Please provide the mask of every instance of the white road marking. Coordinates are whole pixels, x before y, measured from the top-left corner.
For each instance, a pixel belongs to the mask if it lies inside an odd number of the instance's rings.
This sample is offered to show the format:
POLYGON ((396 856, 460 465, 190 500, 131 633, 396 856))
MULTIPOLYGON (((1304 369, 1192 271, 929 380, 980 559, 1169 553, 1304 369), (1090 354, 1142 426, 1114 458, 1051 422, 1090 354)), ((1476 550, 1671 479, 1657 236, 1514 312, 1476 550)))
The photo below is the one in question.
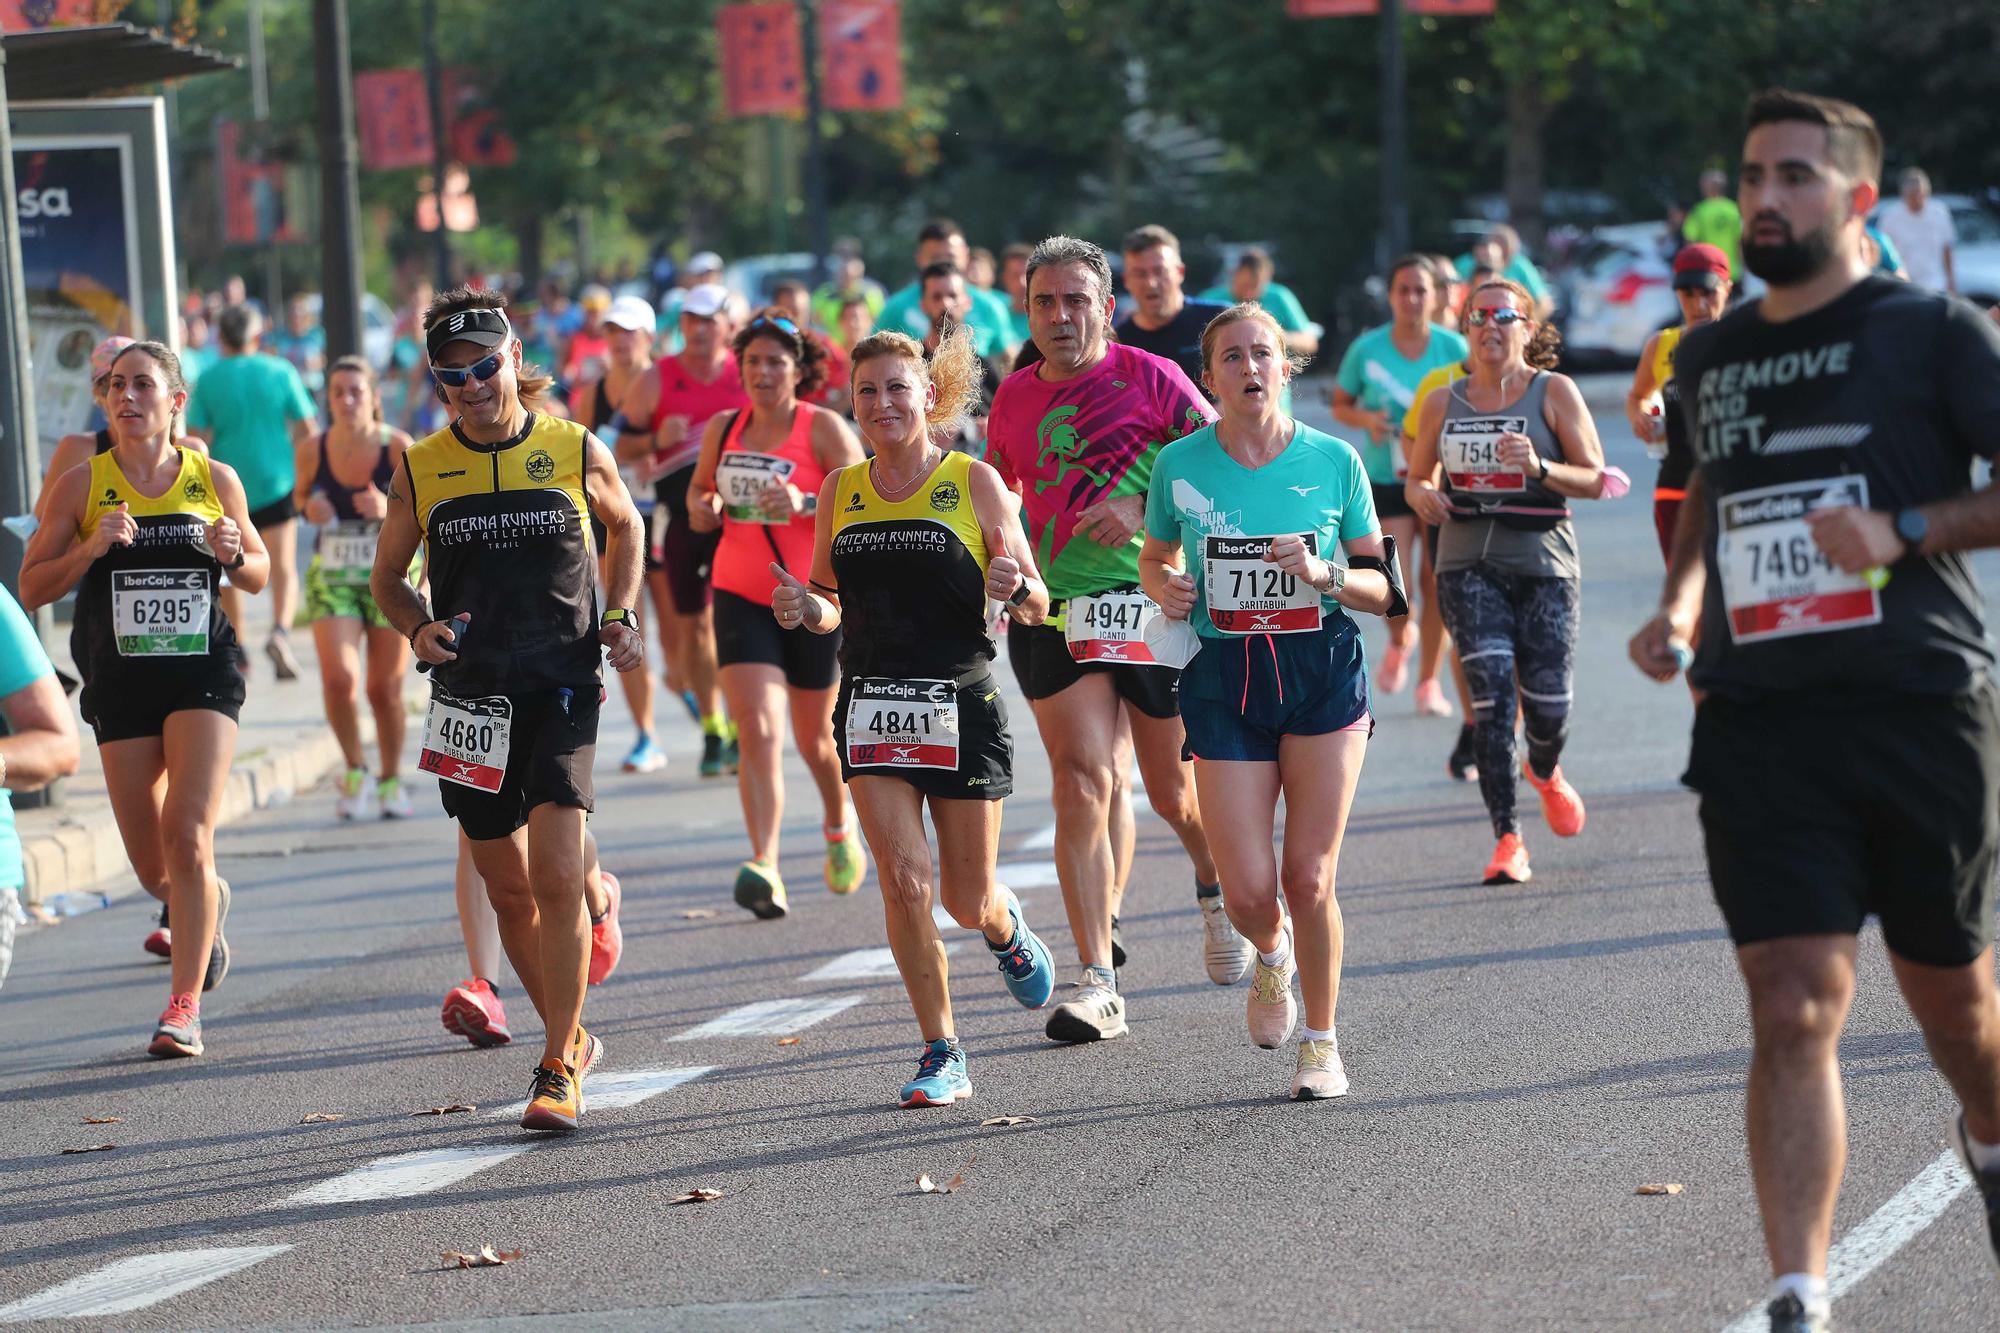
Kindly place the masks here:
POLYGON ((1012 862, 997 865, 996 875, 1003 882, 1018 891, 1059 885, 1059 880, 1056 868, 1052 861, 1012 862))
POLYGON ((278 1209, 401 1198, 434 1192, 531 1149, 532 1143, 433 1149, 385 1157, 317 1184, 267 1206, 278 1209))
POLYGON ((1021 842, 1016 851, 1022 853, 1052 850, 1055 844, 1056 826, 1052 823, 1036 830, 1021 842))
POLYGON ((677 1035, 670 1040, 684 1041, 715 1037, 768 1035, 780 1036, 793 1034, 862 1002, 862 995, 791 998, 761 1001, 739 1007, 677 1035))
MULTIPOLYGON (((1832 1248, 1828 1259, 1828 1296, 1835 1301, 1856 1286, 1938 1218, 1972 1182, 1954 1152, 1948 1149, 1832 1248)), ((1725 1333, 1762 1333, 1767 1320, 1761 1304, 1725 1328, 1725 1333)))
MULTIPOLYGON (((801 979, 808 981, 893 978, 898 976, 893 951, 887 947, 856 950, 839 956, 825 963, 801 979)), ((947 954, 956 952, 958 945, 947 943, 944 948, 947 954)))
POLYGON ((123 1259, 0 1308, 0 1324, 60 1318, 94 1317, 135 1312, 229 1275, 293 1248, 288 1243, 278 1245, 187 1250, 141 1255, 123 1259))
MULTIPOLYGON (((597 1071, 584 1079, 584 1108, 586 1113, 632 1106, 699 1078, 712 1070, 708 1065, 619 1071, 597 1071)), ((518 1118, 527 1109, 527 1102, 523 1101, 493 1109, 489 1114, 497 1118, 518 1118)))

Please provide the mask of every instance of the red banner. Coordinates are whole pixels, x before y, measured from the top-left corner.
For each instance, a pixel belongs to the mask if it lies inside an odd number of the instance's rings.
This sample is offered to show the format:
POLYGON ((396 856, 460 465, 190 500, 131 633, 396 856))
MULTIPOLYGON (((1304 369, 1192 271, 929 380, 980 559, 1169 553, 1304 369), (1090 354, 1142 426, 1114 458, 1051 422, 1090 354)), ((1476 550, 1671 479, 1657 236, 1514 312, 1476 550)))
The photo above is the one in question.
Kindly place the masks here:
POLYGON ((798 14, 794 5, 783 0, 727 5, 718 11, 717 22, 726 112, 735 116, 800 114, 804 109, 804 68, 798 14))
MULTIPOLYGON (((373 171, 432 166, 433 147, 428 89, 420 69, 367 71, 354 77, 358 133, 364 166, 373 171)), ((509 167, 517 160, 517 147, 502 127, 497 109, 481 105, 483 97, 468 70, 445 70, 443 95, 450 129, 448 155, 452 160, 475 166, 509 167)))
POLYGON ((1442 16, 1480 16, 1495 14, 1497 0, 1404 0, 1405 9, 1411 14, 1442 16))
POLYGON ((825 0, 820 12, 819 37, 823 76, 824 105, 830 110, 894 110, 903 104, 903 67, 899 0, 825 0))
POLYGON ((1287 14, 1294 18, 1303 19, 1376 15, 1379 10, 1378 0, 1287 0, 1287 14))
MULTIPOLYGON (((114 21, 113 17, 100 18, 98 0, 0 0, 0 30, 14 33, 64 26, 90 25, 114 21)), ((114 15, 118 6, 113 6, 114 15)))
POLYGON ((216 150, 222 199, 225 243, 233 245, 298 242, 302 238, 285 214, 285 175, 282 164, 247 160, 243 154, 241 126, 231 120, 216 121, 216 150))

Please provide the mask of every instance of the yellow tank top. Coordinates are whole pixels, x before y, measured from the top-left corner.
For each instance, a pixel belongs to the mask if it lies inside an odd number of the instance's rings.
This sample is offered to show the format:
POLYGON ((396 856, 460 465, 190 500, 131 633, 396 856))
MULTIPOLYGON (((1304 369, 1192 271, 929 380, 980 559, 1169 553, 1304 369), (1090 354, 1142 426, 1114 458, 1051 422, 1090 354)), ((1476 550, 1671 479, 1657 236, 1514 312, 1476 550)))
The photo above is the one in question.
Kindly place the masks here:
MULTIPOLYGON (((172 484, 158 497, 146 497, 135 488, 117 464, 115 450, 95 455, 89 461, 91 481, 89 502, 78 528, 78 537, 87 538, 95 531, 102 515, 124 503, 142 531, 157 531, 179 519, 182 527, 197 519, 204 529, 225 514, 215 492, 208 455, 196 449, 180 448, 180 470, 172 484)), ((197 545, 205 540, 205 535, 196 537, 197 545)))
POLYGON ((1431 369, 1420 382, 1402 424, 1404 436, 1414 439, 1418 428, 1423 404, 1431 392, 1465 377, 1468 372, 1462 363, 1453 363, 1431 369))
POLYGON ((1684 328, 1676 326, 1661 330, 1656 338, 1651 369, 1655 386, 1662 387, 1674 378, 1674 356, 1684 328))

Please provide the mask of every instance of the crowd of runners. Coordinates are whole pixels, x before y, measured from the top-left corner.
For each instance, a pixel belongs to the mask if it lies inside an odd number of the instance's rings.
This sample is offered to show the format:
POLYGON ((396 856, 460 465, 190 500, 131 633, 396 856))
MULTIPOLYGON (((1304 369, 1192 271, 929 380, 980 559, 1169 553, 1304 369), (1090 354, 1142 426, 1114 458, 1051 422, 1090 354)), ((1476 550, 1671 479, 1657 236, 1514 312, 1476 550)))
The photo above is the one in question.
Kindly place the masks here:
MULTIPOLYGON (((1330 392, 1339 438, 1293 418, 1294 383, 1319 336, 1254 253, 1213 301, 1190 298, 1178 239, 1152 224, 1123 238, 1124 322, 1106 252, 1066 235, 982 258, 943 220, 919 234, 912 284, 886 295, 848 267, 821 291, 787 283, 753 312, 703 264, 667 308, 603 292, 544 370, 507 296, 474 284, 432 295, 414 320, 439 424, 415 437, 390 423, 377 373, 357 357, 319 364, 325 424, 299 375, 257 363, 258 316, 234 305, 192 403, 181 358, 163 343, 111 340, 91 364, 105 429, 64 440, 45 483, 19 584, 28 608, 76 593, 73 651, 132 870, 163 907, 146 948, 171 959, 170 998, 147 1047, 157 1057, 202 1055, 201 998, 228 975, 230 886, 215 875, 213 833, 249 679, 239 602, 273 584, 279 619, 265 654, 288 674, 299 517, 318 533, 302 584, 329 724, 344 756, 336 818, 413 817, 402 769, 408 672, 431 676, 417 759, 458 826, 457 895, 470 975, 447 995, 443 1025, 481 1047, 512 1041, 496 981, 503 952, 543 1031, 524 1128, 575 1131, 603 1042, 583 1026, 587 992, 619 965, 621 888, 587 829, 606 662, 638 727, 626 771, 683 763, 738 784, 745 858, 724 892, 760 920, 793 912, 779 865, 787 731, 818 797, 827 889, 846 896, 874 875, 921 1048, 902 1106, 952 1104, 973 1090, 933 907, 984 937, 1006 990, 1064 1044, 1118 1039, 1129 1031, 1119 916, 1134 852, 1131 772, 1186 851, 1194 901, 1186 932, 1216 986, 1242 983, 1249 1040, 1292 1049, 1291 1098, 1339 1098, 1349 1089, 1335 1034, 1344 929, 1335 886, 1346 820, 1388 700, 1414 681, 1414 712, 1463 720, 1446 772, 1479 785, 1495 843, 1466 839, 1467 880, 1507 887, 1531 877, 1516 765, 1556 838, 1583 834, 1586 802, 1564 775, 1584 574, 1573 506, 1625 493, 1580 390, 1562 373, 1540 278, 1499 240, 1462 261, 1410 254, 1384 274, 1391 318, 1348 346, 1330 392), (1040 742, 1053 780, 1054 856, 1076 969, 1059 1003, 1056 959, 995 870, 1016 745, 1040 742), (700 723, 700 755, 667 756, 655 736, 655 680, 700 723), (1035 730, 1020 736, 994 673, 1001 642, 1035 730), (291 466, 237 462, 253 433, 275 443, 291 466), (1383 617, 1388 647, 1370 671, 1361 623, 1383 617)), ((1904 995, 1962 1109, 1949 1134, 1980 1189, 2000 1253, 2000 1005, 1990 950, 2000 825, 2000 722, 1982 606, 1963 552, 2000 543, 2000 495, 1971 486, 1973 459, 2000 451, 2000 331, 1968 305, 1872 270, 1882 141, 1866 114, 1845 103, 1773 90, 1752 100, 1740 169, 1738 247, 1688 243, 1672 260, 1683 321, 1647 344, 1625 410, 1659 466, 1652 510, 1667 571, 1659 611, 1630 639, 1633 662, 1698 699, 1690 763, 1713 883, 1750 995, 1749 1155, 1773 1267, 1772 1329, 1826 1328, 1828 1245, 1845 1150, 1836 1045, 1855 982, 1855 933, 1877 915, 1904 995), (1756 300, 1737 299, 1740 268, 1763 282, 1756 300)))

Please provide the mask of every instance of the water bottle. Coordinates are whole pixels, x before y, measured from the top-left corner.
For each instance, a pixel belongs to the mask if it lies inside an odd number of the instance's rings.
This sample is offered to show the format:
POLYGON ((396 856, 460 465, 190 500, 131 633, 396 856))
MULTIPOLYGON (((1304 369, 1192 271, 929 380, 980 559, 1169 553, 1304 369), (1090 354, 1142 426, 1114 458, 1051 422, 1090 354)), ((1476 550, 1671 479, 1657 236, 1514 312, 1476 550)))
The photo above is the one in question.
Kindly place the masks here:
POLYGON ((1654 461, 1662 461, 1667 457, 1668 447, 1662 409, 1656 405, 1649 410, 1649 432, 1644 442, 1647 456, 1654 461))
POLYGON ((108 909, 111 900, 108 895, 101 893, 75 892, 63 892, 44 900, 44 906, 50 911, 64 918, 79 916, 90 911, 108 909))

